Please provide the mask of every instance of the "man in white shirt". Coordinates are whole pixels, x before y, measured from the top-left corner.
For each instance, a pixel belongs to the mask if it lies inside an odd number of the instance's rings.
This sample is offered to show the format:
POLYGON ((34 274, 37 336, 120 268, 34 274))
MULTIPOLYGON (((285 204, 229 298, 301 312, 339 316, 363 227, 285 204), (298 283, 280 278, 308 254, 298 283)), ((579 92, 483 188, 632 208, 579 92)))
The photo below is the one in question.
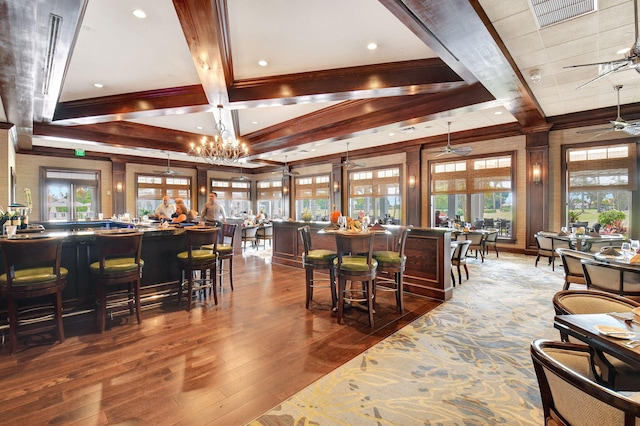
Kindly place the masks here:
POLYGON ((156 209, 154 213, 157 219, 159 220, 163 219, 167 220, 171 220, 171 216, 175 213, 176 209, 174 204, 169 204, 170 198, 169 196, 163 196, 163 203, 159 205, 156 209))
POLYGON ((209 200, 204 206, 201 213, 201 220, 205 222, 205 224, 210 224, 218 226, 226 222, 226 214, 223 206, 217 203, 217 193, 211 192, 209 195, 209 200))

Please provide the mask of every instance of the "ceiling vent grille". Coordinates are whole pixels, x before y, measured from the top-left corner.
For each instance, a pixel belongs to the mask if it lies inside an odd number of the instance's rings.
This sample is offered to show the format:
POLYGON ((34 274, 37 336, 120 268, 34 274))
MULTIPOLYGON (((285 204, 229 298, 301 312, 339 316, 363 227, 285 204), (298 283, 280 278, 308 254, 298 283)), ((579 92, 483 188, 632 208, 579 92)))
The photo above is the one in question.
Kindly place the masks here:
POLYGON ((562 22, 593 12, 597 10, 597 0, 529 0, 538 25, 540 29, 562 22))

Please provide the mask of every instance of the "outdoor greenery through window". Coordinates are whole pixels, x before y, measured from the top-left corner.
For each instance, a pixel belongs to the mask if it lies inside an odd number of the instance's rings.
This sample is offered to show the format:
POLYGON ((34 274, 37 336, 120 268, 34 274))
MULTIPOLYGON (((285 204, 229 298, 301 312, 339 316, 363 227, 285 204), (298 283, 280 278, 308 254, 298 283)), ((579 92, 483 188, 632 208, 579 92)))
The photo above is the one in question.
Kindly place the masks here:
POLYGON ((282 188, 282 180, 278 179, 279 180, 273 180, 257 181, 258 199, 257 201, 258 205, 258 213, 265 214, 268 219, 282 219, 283 211, 282 188))
POLYGON ((359 170, 349 172, 349 217, 358 218, 361 213, 370 217, 372 222, 376 220, 390 224, 401 224, 400 167, 390 167, 385 169, 369 170, 359 170))
POLYGON ((153 214, 157 206, 162 203, 162 198, 167 194, 171 199, 171 203, 175 203, 175 198, 182 198, 187 206, 191 209, 197 210, 197 206, 191 207, 191 178, 187 177, 175 177, 137 174, 136 179, 136 202, 137 214, 139 217, 153 214))
POLYGON ((581 222, 592 228, 596 223, 600 223, 604 232, 628 233, 628 220, 631 214, 631 199, 632 191, 637 191, 637 181, 636 144, 632 143, 567 149, 567 224, 581 222))
POLYGON ((325 221, 329 221, 330 205, 330 196, 329 185, 330 179, 329 175, 319 175, 321 176, 299 177, 295 179, 295 212, 297 220, 303 220, 308 217, 312 220, 325 221))
POLYGON ((218 203, 224 206, 227 217, 242 217, 251 212, 250 182, 223 180, 212 180, 210 184, 210 192, 216 192, 218 203))
POLYGON ((50 220, 65 220, 90 219, 95 218, 100 210, 98 184, 100 180, 100 172, 94 171, 49 169, 41 169, 42 176, 46 190, 46 200, 41 204, 42 208, 40 217, 50 220))
POLYGON ((512 168, 513 154, 432 162, 431 167, 431 195, 433 218, 432 223, 434 227, 449 220, 467 223, 476 228, 497 229, 501 237, 511 237, 513 226, 514 199, 512 189, 513 172, 512 168), (434 217, 438 214, 438 224, 434 217))

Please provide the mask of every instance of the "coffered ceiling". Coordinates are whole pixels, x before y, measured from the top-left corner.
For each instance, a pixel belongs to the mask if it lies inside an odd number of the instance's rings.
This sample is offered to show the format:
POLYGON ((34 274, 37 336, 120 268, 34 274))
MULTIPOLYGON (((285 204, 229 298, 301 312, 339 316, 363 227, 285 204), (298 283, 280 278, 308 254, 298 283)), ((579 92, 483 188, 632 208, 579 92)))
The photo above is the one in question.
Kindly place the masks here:
POLYGON ((190 142, 212 134, 218 117, 217 104, 223 105, 222 123, 250 146, 250 157, 246 167, 261 170, 273 162, 325 160, 345 152, 347 140, 355 156, 391 151, 410 144, 441 146, 446 142, 447 122, 452 121, 452 141, 489 139, 501 134, 516 134, 562 127, 601 126, 616 117, 614 85, 621 85, 622 116, 628 120, 640 118, 640 76, 633 70, 616 72, 581 89, 575 88, 599 75, 599 67, 564 68, 570 65, 622 59, 618 51, 633 46, 635 39, 633 0, 602 0, 597 11, 539 30, 531 6, 541 0, 454 0, 442 1, 396 0, 56 0, 44 1, 0 0, 0 120, 17 126, 20 150, 82 147, 91 152, 113 152, 149 157, 191 160, 185 154, 190 142), (132 14, 137 8, 147 13, 141 20, 132 14), (530 77, 535 74, 541 78, 535 84, 530 77))

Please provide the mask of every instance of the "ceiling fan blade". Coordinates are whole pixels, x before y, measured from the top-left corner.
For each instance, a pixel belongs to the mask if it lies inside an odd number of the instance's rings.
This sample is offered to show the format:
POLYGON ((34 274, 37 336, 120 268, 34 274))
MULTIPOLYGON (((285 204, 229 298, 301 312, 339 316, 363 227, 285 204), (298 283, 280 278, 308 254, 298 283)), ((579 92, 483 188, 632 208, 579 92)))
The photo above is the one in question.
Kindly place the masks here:
POLYGON ((580 89, 597 81, 615 72, 616 72, 629 65, 629 61, 628 62, 626 59, 624 63, 605 72, 599 75, 595 78, 577 87, 576 86, 576 90, 580 89))
POLYGON ((580 134, 584 134, 595 133, 612 131, 615 130, 611 127, 607 128, 602 128, 590 129, 578 131, 575 133, 580 134))
POLYGON ((627 59, 620 59, 622 60, 606 61, 593 63, 579 64, 566 66, 562 67, 565 69, 572 68, 577 68, 590 66, 605 65, 611 65, 619 63, 623 64, 627 64, 627 59))
POLYGON ((640 122, 636 122, 632 123, 628 123, 622 130, 631 135, 640 135, 640 122))

